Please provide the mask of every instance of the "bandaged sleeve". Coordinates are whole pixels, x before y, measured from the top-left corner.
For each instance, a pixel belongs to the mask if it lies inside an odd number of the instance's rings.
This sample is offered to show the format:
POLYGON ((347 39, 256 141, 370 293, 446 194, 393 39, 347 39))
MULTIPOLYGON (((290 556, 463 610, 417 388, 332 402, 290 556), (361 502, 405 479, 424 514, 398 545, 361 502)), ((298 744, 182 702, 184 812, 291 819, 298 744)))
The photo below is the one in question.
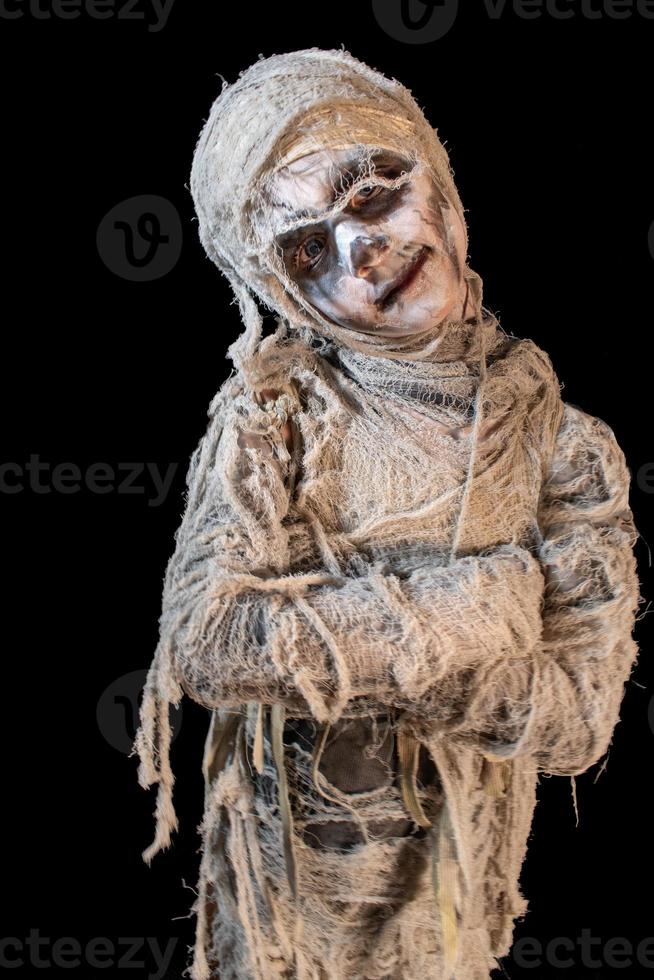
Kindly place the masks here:
MULTIPOLYGON (((282 436, 284 401, 277 401, 274 411, 259 406, 237 386, 226 390, 210 411, 211 421, 192 458, 187 477, 186 505, 166 573, 160 619, 160 645, 164 645, 173 663, 176 679, 190 697, 209 708, 239 706, 252 699, 306 709, 306 702, 291 681, 291 672, 274 660, 277 615, 281 607, 306 590, 311 581, 328 582, 333 578, 324 572, 296 577, 286 574, 288 563, 288 534, 284 524, 289 504, 290 457, 282 436)), ((307 691, 311 688, 312 676, 307 672, 307 691)), ((317 664, 315 681, 322 677, 317 664)))
MULTIPOLYGON (((460 705, 460 717, 449 716, 450 733, 479 747, 491 760, 530 754, 539 770, 560 775, 577 775, 599 760, 607 750, 617 723, 625 687, 639 650, 632 634, 641 597, 634 548, 638 535, 628 501, 630 477, 625 458, 609 425, 566 403, 550 466, 540 494, 538 521, 540 536, 538 555, 546 579, 541 636, 526 657, 499 659, 466 675, 452 678, 452 686, 460 705)), ((425 717, 443 718, 448 725, 447 711, 441 711, 447 690, 435 688, 425 696, 425 717)))

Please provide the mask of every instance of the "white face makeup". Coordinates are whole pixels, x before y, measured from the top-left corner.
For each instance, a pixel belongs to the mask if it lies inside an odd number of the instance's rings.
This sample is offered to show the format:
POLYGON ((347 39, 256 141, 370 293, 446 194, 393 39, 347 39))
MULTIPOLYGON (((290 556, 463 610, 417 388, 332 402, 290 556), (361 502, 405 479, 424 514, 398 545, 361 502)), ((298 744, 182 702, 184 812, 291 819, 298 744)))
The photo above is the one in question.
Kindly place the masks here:
MULTIPOLYGON (((466 256, 465 230, 456 209, 449 205, 425 168, 414 167, 410 179, 396 189, 373 184, 360 187, 344 209, 319 222, 305 225, 276 237, 286 271, 308 301, 328 319, 344 327, 382 336, 403 336, 434 328, 443 322, 467 316, 466 287, 463 277, 466 256)), ((364 157, 353 149, 318 151, 298 159, 275 173, 271 185, 273 207, 281 220, 289 220, 295 212, 314 213, 329 208, 362 172, 364 157)), ((389 150, 378 150, 373 154, 374 174, 392 179, 413 168, 410 160, 389 150)))

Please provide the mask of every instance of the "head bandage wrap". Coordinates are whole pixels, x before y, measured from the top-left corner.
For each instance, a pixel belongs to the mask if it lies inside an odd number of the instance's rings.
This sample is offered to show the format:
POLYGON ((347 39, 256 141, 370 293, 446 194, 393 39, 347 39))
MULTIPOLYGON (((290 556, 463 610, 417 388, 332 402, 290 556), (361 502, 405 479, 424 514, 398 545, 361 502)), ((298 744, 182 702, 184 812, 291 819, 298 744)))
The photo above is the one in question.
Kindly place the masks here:
POLYGON ((335 105, 329 102, 326 106, 321 103, 303 116, 297 127, 290 129, 280 138, 277 150, 277 167, 283 167, 311 153, 325 149, 337 150, 350 148, 354 145, 389 149, 406 154, 408 146, 414 141, 415 126, 408 118, 364 103, 343 103, 335 105))

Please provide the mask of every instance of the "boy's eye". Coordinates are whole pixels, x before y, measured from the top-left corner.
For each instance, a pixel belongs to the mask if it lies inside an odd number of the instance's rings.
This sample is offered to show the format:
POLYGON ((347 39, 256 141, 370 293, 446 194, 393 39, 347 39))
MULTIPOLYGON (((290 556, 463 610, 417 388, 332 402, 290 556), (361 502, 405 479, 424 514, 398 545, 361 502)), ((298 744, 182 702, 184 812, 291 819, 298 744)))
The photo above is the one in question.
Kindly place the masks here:
POLYGON ((365 202, 375 197, 382 191, 386 189, 383 185, 365 185, 360 188, 350 201, 350 207, 357 209, 357 204, 365 202))
MULTIPOLYGON (((316 235, 312 235, 303 240, 295 251, 294 260, 297 267, 304 271, 314 268, 318 263, 325 249, 325 239, 316 235)), ((376 198, 383 192, 388 192, 389 188, 384 185, 363 185, 350 200, 349 205, 350 210, 356 210, 369 201, 376 198)))
POLYGON ((303 270, 314 266, 320 257, 324 249, 324 241, 320 238, 316 236, 311 236, 302 242, 296 254, 296 260, 303 270))

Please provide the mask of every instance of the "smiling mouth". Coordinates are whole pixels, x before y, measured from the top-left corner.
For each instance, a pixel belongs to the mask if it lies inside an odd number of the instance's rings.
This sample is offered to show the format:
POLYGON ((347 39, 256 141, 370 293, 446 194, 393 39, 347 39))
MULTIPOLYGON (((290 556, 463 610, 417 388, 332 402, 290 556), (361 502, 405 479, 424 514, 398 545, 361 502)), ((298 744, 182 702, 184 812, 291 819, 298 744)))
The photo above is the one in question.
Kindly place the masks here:
POLYGON ((382 310, 384 310, 393 303, 399 294, 413 281, 424 264, 427 257, 428 250, 428 246, 422 246, 410 261, 392 281, 389 286, 376 302, 376 305, 382 310))

